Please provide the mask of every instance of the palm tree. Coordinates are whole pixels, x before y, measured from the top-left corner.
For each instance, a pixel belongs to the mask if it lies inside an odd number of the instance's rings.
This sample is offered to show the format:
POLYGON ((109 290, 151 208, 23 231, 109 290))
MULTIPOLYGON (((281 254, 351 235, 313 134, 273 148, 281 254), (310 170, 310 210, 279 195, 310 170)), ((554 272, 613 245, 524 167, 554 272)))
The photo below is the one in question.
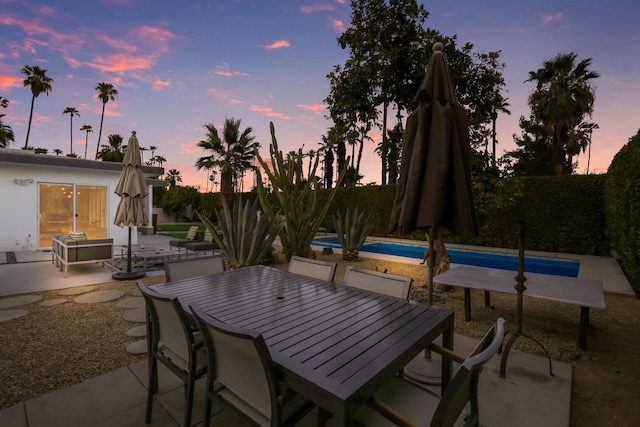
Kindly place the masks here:
POLYGON ((86 125, 85 123, 80 129, 81 131, 85 131, 86 132, 85 147, 85 153, 84 157, 86 160, 87 156, 88 138, 88 134, 92 132, 93 132, 92 126, 90 125, 86 125))
MULTIPOLYGON (((2 121, 3 117, 5 117, 5 114, 0 114, 0 148, 4 148, 8 146, 10 142, 12 142, 16 139, 12 129, 9 125, 5 125, 2 121)), ((9 100, 1 96, 0 97, 0 108, 7 109, 9 102, 9 100)))
POLYGON ((70 116, 70 153, 73 154, 73 138, 72 134, 73 124, 73 118, 76 114, 79 118, 79 113, 77 109, 74 107, 66 107, 64 111, 63 110, 63 114, 69 114, 70 116))
POLYGON ((167 173, 165 180, 169 186, 169 188, 172 188, 176 186, 178 182, 182 182, 182 179, 180 171, 176 169, 170 169, 167 173))
POLYGON ((61 154, 62 154, 63 151, 60 149, 55 149, 53 150, 57 157, 58 156, 61 154))
POLYGON ((149 145, 149 149, 151 152, 151 160, 153 161, 155 155, 155 151, 156 151, 158 147, 156 146, 151 145, 150 147, 149 145))
POLYGON ((155 166, 156 164, 161 167, 162 167, 163 163, 166 162, 166 158, 162 156, 158 155, 157 156, 153 156, 150 160, 151 166, 155 166))
POLYGON ((108 138, 109 145, 103 145, 102 148, 98 154, 97 158, 103 161, 110 162, 122 162, 124 158, 124 154, 123 137, 118 134, 110 134, 108 138))
POLYGON ((98 93, 97 97, 101 100, 102 104, 102 112, 99 131, 99 136, 96 149, 96 155, 95 159, 97 160, 98 156, 98 152, 100 145, 101 135, 103 127, 103 123, 105 108, 106 104, 110 101, 114 101, 118 94, 118 92, 112 84, 106 82, 98 83, 95 89, 98 93))
POLYGON ((595 99, 595 88, 590 84, 590 80, 597 78, 599 74, 588 69, 592 61, 591 57, 576 64, 577 55, 573 53, 568 54, 559 54, 551 60, 545 61, 542 68, 530 72, 528 81, 536 81, 536 88, 529 97, 529 104, 535 118, 544 126, 545 130, 551 141, 553 171, 557 175, 562 174, 565 167, 570 174, 573 167, 571 163, 572 153, 578 153, 586 148, 588 141, 584 138, 576 138, 577 128, 583 120, 586 115, 591 116, 595 99))
POLYGON ((23 81, 24 87, 29 87, 32 93, 29 122, 28 123, 28 127, 24 149, 28 149, 29 138, 33 115, 34 105, 35 100, 41 93, 45 93, 47 97, 52 88, 53 79, 46 75, 47 70, 43 69, 38 66, 24 66, 19 72, 27 77, 23 81))
POLYGON ((207 131, 205 140, 201 141, 196 145, 212 153, 208 156, 202 157, 197 160, 195 165, 198 170, 209 166, 218 167, 221 173, 220 190, 224 199, 228 206, 233 206, 234 192, 233 186, 234 178, 239 176, 248 169, 256 169, 252 161, 255 157, 255 149, 259 148, 259 143, 254 142, 253 130, 250 126, 240 132, 241 119, 236 120, 232 118, 225 118, 222 134, 223 140, 219 136, 216 127, 211 123, 204 125, 207 131))
POLYGON ((495 170, 496 166, 496 155, 497 135, 496 131, 498 111, 499 112, 507 114, 512 114, 508 108, 510 105, 504 97, 498 92, 494 92, 494 96, 492 101, 492 105, 493 109, 491 113, 492 125, 492 166, 495 170))

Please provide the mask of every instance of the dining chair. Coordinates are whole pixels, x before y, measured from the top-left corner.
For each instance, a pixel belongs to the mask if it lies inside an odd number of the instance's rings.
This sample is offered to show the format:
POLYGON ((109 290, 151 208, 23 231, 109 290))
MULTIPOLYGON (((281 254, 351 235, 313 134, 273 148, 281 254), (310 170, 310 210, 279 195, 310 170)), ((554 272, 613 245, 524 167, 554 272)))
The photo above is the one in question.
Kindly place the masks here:
POLYGON ((193 277, 209 275, 225 271, 226 269, 224 256, 221 254, 214 254, 216 255, 199 258, 166 260, 164 264, 165 274, 167 282, 173 282, 193 277))
POLYGON ((314 404, 289 389, 282 388, 277 378, 274 364, 262 335, 255 331, 231 326, 207 314, 194 304, 191 308, 202 334, 208 357, 208 373, 206 383, 204 426, 209 427, 211 419, 211 407, 214 402, 220 407, 238 417, 244 424, 260 426, 287 426, 295 424, 314 408, 314 404))
POLYGON ((145 422, 150 424, 154 395, 158 389, 158 369, 157 362, 161 363, 184 382, 186 402, 183 426, 190 426, 194 396, 194 388, 196 379, 205 375, 207 367, 204 345, 198 334, 193 332, 186 314, 177 298, 156 292, 147 287, 142 281, 138 281, 138 287, 145 300, 147 314, 148 364, 149 375, 145 422))
POLYGON ((500 317, 466 359, 450 351, 445 350, 444 354, 452 358, 461 364, 442 396, 403 377, 394 377, 379 390, 371 400, 357 410, 354 416, 355 420, 363 425, 374 427, 391 424, 402 426, 429 426, 434 427, 460 425, 469 426, 479 426, 478 382, 482 368, 498 351, 504 338, 504 320, 500 317))
POLYGON ((348 286, 385 295, 404 299, 408 299, 412 282, 412 278, 401 276, 388 274, 371 270, 357 268, 352 266, 348 266, 342 283, 348 286))
POLYGON ((338 263, 311 259, 293 255, 291 258, 288 267, 289 272, 327 281, 333 281, 338 263))

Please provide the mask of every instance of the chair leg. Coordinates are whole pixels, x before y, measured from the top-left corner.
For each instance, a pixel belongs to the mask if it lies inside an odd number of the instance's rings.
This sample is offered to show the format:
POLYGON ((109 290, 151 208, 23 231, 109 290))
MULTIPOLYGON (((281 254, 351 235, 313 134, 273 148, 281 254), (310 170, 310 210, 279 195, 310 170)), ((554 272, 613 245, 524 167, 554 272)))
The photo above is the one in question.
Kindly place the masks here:
POLYGON ((187 387, 187 394, 185 404, 185 408, 184 427, 191 427, 191 419, 193 404, 194 397, 195 379, 195 374, 192 369, 192 371, 189 376, 187 387))
POLYGON ((152 410, 154 395, 157 390, 158 386, 157 371, 157 360, 153 356, 148 360, 149 366, 149 375, 147 395, 147 401, 145 417, 145 423, 147 424, 151 422, 152 414, 152 410))
POLYGON ((209 391, 208 389, 205 393, 205 403, 203 423, 203 427, 210 427, 211 423, 211 415, 212 403, 210 398, 209 397, 209 391))

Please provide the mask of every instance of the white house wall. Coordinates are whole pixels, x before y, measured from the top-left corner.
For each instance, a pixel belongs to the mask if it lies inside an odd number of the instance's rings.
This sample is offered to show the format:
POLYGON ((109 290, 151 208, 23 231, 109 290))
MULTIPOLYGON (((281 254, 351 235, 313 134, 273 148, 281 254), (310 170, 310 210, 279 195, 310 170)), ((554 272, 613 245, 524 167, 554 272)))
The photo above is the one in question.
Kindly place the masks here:
MULTIPOLYGON (((113 224, 113 220, 120 198, 113 192, 120 175, 119 171, 82 169, 37 165, 1 163, 0 168, 0 227, 0 252, 34 250, 38 249, 37 245, 38 221, 38 193, 39 183, 65 183, 96 186, 106 186, 108 197, 108 236, 114 239, 114 245, 127 244, 128 234, 128 228, 121 228, 113 224), (26 180, 24 185, 15 184, 13 179, 26 180)), ((137 243, 137 234, 134 229, 132 236, 132 243, 137 243)))

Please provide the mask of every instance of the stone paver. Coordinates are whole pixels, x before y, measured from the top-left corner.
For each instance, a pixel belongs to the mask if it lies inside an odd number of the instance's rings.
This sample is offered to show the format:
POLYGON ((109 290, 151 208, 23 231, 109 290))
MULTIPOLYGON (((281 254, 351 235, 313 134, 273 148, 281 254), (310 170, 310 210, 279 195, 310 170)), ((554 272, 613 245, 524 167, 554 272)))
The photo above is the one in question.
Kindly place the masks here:
POLYGON ((28 314, 28 310, 18 309, 14 309, 16 310, 0 310, 0 322, 11 320, 21 317, 22 317, 28 314))
POLYGON ((147 341, 146 339, 142 339, 131 343, 127 345, 126 350, 128 353, 137 355, 138 354, 142 354, 146 353, 147 349, 147 341))
POLYGON ((31 304, 38 301, 42 300, 43 297, 40 295, 20 295, 22 296, 11 297, 3 299, 0 299, 0 309, 14 308, 19 306, 31 304))
POLYGON ((144 298, 142 297, 133 297, 131 298, 127 298, 117 302, 115 306, 122 308, 135 308, 142 307, 145 305, 144 298))
POLYGON ((126 335, 132 337, 141 337, 146 336, 147 331, 146 328, 146 324, 134 327, 128 330, 127 329, 126 335))
POLYGON ((97 303, 111 301, 119 298, 124 295, 124 291, 118 290, 104 290, 102 291, 96 291, 84 294, 79 296, 74 299, 75 302, 82 303, 97 303))
POLYGON ((57 299, 51 299, 42 301, 39 305, 43 307, 48 307, 57 305, 65 303, 69 301, 68 299, 63 298, 59 298, 57 299))
POLYGON ((123 319, 124 319, 131 322, 145 322, 146 320, 146 311, 145 307, 138 307, 140 308, 136 308, 125 311, 123 315, 123 319))
POLYGON ((74 287, 60 290, 57 295, 65 296, 69 296, 78 295, 90 292, 95 290, 95 286, 81 286, 77 287, 74 287))

